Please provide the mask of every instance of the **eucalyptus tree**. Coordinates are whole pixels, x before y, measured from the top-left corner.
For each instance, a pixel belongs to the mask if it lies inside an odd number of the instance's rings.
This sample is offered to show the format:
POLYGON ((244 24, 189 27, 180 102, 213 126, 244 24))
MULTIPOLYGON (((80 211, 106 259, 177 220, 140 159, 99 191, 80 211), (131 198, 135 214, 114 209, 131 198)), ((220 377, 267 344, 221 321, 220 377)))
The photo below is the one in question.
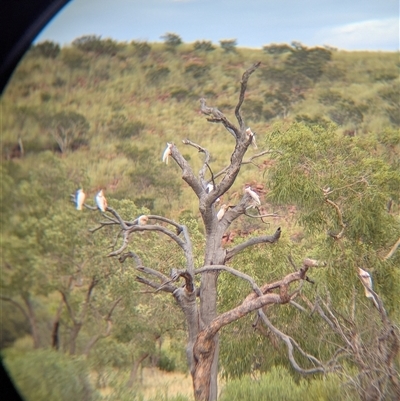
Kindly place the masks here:
MULTIPOLYGON (((268 154, 268 150, 262 151, 248 159, 244 159, 247 149, 254 141, 253 134, 245 124, 241 111, 250 76, 256 71, 261 63, 256 63, 244 72, 237 104, 235 110, 236 124, 232 122, 217 108, 207 106, 204 98, 200 100, 200 111, 207 116, 208 122, 221 124, 225 128, 228 135, 232 135, 235 141, 229 164, 220 171, 214 174, 210 165, 211 155, 208 150, 188 139, 183 139, 183 144, 197 149, 205 158, 200 171, 196 174, 175 143, 168 143, 166 151, 180 168, 183 179, 197 197, 205 236, 203 255, 201 259, 196 258, 188 227, 163 216, 148 215, 148 225, 139 225, 138 219, 124 220, 118 211, 111 207, 106 208, 107 221, 101 222, 99 229, 115 225, 120 228, 117 237, 114 241, 114 249, 109 253, 108 257, 117 257, 121 263, 132 259, 137 270, 145 275, 136 276, 137 281, 153 288, 157 292, 162 291, 172 294, 185 316, 188 335, 186 350, 187 358, 193 382, 195 400, 215 400, 217 396, 217 384, 219 349, 219 331, 227 325, 254 311, 268 324, 268 320, 261 307, 270 304, 287 304, 296 293, 289 288, 291 283, 301 280, 306 280, 308 269, 321 265, 317 260, 305 258, 301 267, 295 272, 287 275, 276 281, 258 286, 253 278, 229 266, 230 261, 247 249, 259 244, 271 245, 277 242, 281 235, 281 227, 276 228, 273 233, 252 238, 228 248, 223 247, 223 235, 234 221, 248 213, 248 209, 253 208, 257 209, 259 202, 253 191, 244 191, 243 195, 236 205, 232 205, 219 220, 215 203, 234 185, 243 164, 249 164, 256 158, 268 154), (183 257, 183 265, 174 265, 169 275, 157 268, 143 262, 137 247, 136 234, 144 232, 155 232, 166 237, 180 249, 183 257), (237 306, 218 315, 217 308, 218 277, 223 270, 246 281, 251 291, 237 306), (195 277, 200 277, 199 284, 195 277)), ((294 359, 293 346, 289 345, 289 354, 294 366, 301 369, 294 359)), ((151 262, 151 248, 146 248, 146 260, 151 262)), ((325 371, 321 364, 311 372, 325 371)), ((282 336, 283 341, 290 342, 289 336, 282 336)), ((152 245, 157 248, 157 240, 152 245)))

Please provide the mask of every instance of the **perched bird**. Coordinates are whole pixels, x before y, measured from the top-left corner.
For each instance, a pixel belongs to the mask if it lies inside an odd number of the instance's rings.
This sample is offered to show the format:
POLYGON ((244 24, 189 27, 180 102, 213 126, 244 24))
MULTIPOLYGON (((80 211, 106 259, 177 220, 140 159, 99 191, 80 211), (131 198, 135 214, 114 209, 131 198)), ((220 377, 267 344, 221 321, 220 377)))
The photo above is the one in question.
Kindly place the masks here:
POLYGON ((246 134, 248 141, 251 137, 251 142, 253 146, 254 149, 257 149, 258 147, 256 143, 255 137, 255 133, 252 132, 250 128, 247 128, 246 130, 246 134))
POLYGON ((229 205, 223 204, 220 209, 217 214, 217 219, 220 221, 223 217, 225 213, 229 208, 229 205))
POLYGON ((105 212, 107 207, 107 201, 104 195, 103 190, 100 190, 97 194, 95 198, 95 201, 98 208, 100 210, 103 212, 105 212))
POLYGON ((138 225, 142 225, 142 226, 147 224, 148 220, 149 219, 147 215, 141 215, 138 219, 138 225))
POLYGON ((162 160, 164 162, 168 165, 169 157, 171 155, 171 151, 172 145, 171 143, 167 143, 167 146, 163 153, 162 160))
POLYGON ((82 188, 81 188, 76 191, 75 199, 76 207, 77 210, 82 210, 83 205, 86 198, 86 194, 84 193, 82 188))
MULTIPOLYGON (((209 193, 213 191, 214 189, 214 185, 212 183, 208 183, 206 189, 206 193, 209 193)), ((215 202, 220 202, 220 198, 217 198, 215 202)))
POLYGON ((245 190, 245 192, 249 194, 253 199, 257 205, 261 205, 260 199, 257 193, 250 188, 252 187, 247 187, 245 190))
POLYGON ((372 298, 373 301, 376 307, 379 309, 379 306, 374 296, 371 291, 373 291, 372 287, 373 287, 372 279, 370 274, 365 270, 359 267, 358 270, 358 275, 361 280, 364 287, 365 292, 365 296, 368 298, 372 298))

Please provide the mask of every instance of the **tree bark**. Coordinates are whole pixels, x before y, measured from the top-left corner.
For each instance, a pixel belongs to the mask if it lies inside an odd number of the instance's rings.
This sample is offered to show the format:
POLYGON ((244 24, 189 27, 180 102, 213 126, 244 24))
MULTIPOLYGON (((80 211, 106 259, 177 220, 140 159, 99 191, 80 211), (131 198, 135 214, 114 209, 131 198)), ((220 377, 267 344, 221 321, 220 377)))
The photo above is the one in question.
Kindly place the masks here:
POLYGON ((138 369, 141 364, 149 355, 148 353, 143 353, 139 358, 135 360, 132 366, 129 379, 127 383, 127 387, 130 388, 131 388, 136 381, 137 379, 137 373, 138 369))
POLYGON ((40 337, 37 325, 36 317, 34 309, 31 301, 29 297, 30 296, 22 296, 22 297, 27 308, 27 314, 31 328, 34 346, 35 349, 39 348, 41 345, 40 337))
POLYGON ((52 348, 53 348, 58 351, 59 347, 59 333, 60 319, 63 306, 64 304, 62 299, 53 322, 53 327, 51 337, 52 348))

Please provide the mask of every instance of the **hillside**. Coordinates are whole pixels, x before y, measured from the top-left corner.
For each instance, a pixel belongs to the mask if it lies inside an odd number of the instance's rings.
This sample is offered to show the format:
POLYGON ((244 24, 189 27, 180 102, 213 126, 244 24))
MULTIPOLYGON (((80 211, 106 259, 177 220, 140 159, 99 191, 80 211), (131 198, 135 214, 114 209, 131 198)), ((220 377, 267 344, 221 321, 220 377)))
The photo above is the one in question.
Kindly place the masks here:
MULTIPOLYGON (((265 399, 264 385, 274 400, 324 399, 368 400, 366 387, 378 382, 390 397, 399 387, 389 381, 398 366, 400 272, 400 65, 398 53, 372 52, 346 52, 324 47, 308 48, 298 43, 265 46, 261 49, 240 48, 229 39, 217 47, 206 41, 182 44, 178 35, 166 34, 164 43, 131 42, 121 43, 93 36, 81 37, 65 48, 49 41, 33 46, 19 65, 2 97, 1 170, 1 305, 4 317, 1 333, 1 350, 9 370, 26 395, 52 399, 186 401, 190 392, 182 390, 191 380, 186 361, 187 322, 174 297, 165 292, 175 269, 187 269, 187 252, 182 255, 182 226, 177 225, 166 237, 151 229, 125 235, 124 227, 142 215, 155 215, 156 227, 166 227, 172 219, 188 228, 194 268, 203 268, 207 235, 198 200, 185 181, 177 161, 161 162, 167 143, 174 143, 196 174, 204 165, 204 154, 181 142, 186 138, 211 152, 205 179, 221 182, 237 139, 222 124, 209 122, 200 109, 201 97, 236 123, 235 111, 243 72, 256 62, 262 62, 249 81, 241 111, 246 124, 256 135, 257 148, 248 145, 238 177, 220 201, 233 208, 243 203, 245 185, 250 184, 260 197, 261 207, 243 207, 243 214, 229 222, 217 241, 231 268, 249 276, 260 285, 273 282, 297 270, 304 260, 321 260, 324 268, 312 270, 292 293, 297 303, 263 307, 273 325, 294 338, 298 363, 311 375, 305 376, 288 361, 285 343, 270 327, 263 326, 254 312, 220 330, 219 380, 223 385, 221 399, 265 399), (356 272, 360 266, 372 273, 374 289, 387 309, 376 309, 356 272), (94 196, 103 188, 110 207, 118 212, 124 224, 110 211, 101 214, 94 206, 94 196), (76 211, 71 194, 83 187, 88 207, 76 211), (162 379, 174 386, 170 392, 151 385, 160 371, 166 371, 162 379), (317 359, 335 368, 319 376, 317 359), (162 285, 147 287, 151 269, 162 285), (249 235, 265 237, 246 250, 249 235), (129 238, 132 254, 121 254, 129 238), (280 236, 264 240, 274 232, 280 236)), ((217 312, 221 314, 234 308, 254 290, 243 277, 218 271, 217 312)), ((203 271, 195 277, 195 288, 199 290, 203 271)), ((212 203, 210 215, 220 226, 212 203)))
MULTIPOLYGON (((195 213, 196 205, 190 203, 184 191, 185 206, 176 202, 184 190, 174 165, 165 170, 159 162, 166 142, 187 138, 213 150, 214 170, 223 168, 224 159, 217 156, 227 154, 232 144, 221 126, 205 122, 199 111, 199 97, 204 98, 232 118, 242 70, 257 61, 261 61, 261 68, 251 83, 243 110, 246 122, 257 135, 257 143, 263 148, 267 135, 277 122, 303 121, 322 125, 334 122, 342 134, 355 135, 381 134, 386 128, 397 129, 400 123, 398 106, 399 90, 399 61, 397 53, 342 52, 323 48, 306 48, 298 44, 266 47, 262 50, 252 50, 233 47, 226 49, 206 47, 207 42, 174 46, 141 42, 122 43, 90 37, 77 39, 73 46, 60 49, 55 44, 47 43, 35 46, 26 56, 17 69, 3 97, 3 121, 2 150, 3 160, 18 156, 18 139, 22 140, 26 164, 34 163, 35 155, 46 149, 62 152, 66 162, 74 170, 73 179, 76 186, 83 185, 92 196, 100 186, 117 198, 132 196, 139 206, 144 205, 155 211, 187 209, 195 213), (75 123, 63 121, 69 113, 74 113, 75 123), (64 139, 57 137, 60 129, 69 130, 64 139)), ((202 160, 189 147, 186 152, 198 169, 202 160)), ((258 180, 252 171, 247 180, 258 180)))

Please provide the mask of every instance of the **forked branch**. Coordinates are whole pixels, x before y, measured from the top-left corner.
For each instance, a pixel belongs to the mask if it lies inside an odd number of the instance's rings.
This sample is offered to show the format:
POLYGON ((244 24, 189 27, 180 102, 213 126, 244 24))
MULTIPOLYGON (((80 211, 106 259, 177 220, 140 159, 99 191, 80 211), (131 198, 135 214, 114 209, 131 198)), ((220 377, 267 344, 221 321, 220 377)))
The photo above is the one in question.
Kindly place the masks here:
POLYGON ((247 89, 248 80, 252 73, 260 66, 261 62, 257 62, 242 74, 241 87, 238 104, 237 105, 235 109, 235 115, 239 124, 240 129, 243 133, 245 128, 245 127, 240 111, 242 105, 244 100, 244 96, 247 89))

